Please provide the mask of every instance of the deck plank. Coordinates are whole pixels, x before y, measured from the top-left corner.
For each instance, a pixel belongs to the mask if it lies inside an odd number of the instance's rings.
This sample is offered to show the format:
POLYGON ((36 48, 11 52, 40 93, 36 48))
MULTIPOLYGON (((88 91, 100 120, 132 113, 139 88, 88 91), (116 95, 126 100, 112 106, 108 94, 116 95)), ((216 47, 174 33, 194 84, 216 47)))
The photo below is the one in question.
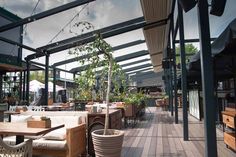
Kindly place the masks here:
MULTIPOLYGON (((133 128, 130 127, 125 129, 125 136, 123 144, 122 153, 122 157, 200 157, 204 156, 205 152, 204 126, 203 121, 199 121, 190 115, 189 116, 189 141, 184 141, 183 138, 182 115, 182 109, 179 110, 179 124, 174 124, 174 117, 171 116, 169 112, 165 111, 163 112, 161 108, 151 107, 149 108, 150 114, 149 112, 145 115, 144 120, 139 121, 137 125, 133 128)), ((236 154, 232 150, 227 149, 223 141, 223 134, 221 130, 217 130, 217 135, 218 157, 235 157, 236 154)))

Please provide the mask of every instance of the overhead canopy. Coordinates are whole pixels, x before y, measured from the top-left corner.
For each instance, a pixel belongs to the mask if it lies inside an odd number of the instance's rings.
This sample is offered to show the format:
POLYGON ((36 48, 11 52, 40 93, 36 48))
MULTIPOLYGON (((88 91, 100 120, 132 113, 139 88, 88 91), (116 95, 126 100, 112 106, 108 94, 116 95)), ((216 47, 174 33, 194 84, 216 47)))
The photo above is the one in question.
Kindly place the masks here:
POLYGON ((163 56, 163 52, 166 50, 169 31, 169 22, 168 18, 171 13, 172 4, 173 0, 141 0, 141 3, 143 11, 144 16, 147 23, 151 23, 156 21, 160 21, 163 20, 167 23, 161 26, 149 28, 144 28, 143 31, 147 45, 150 54, 153 67, 155 72, 158 72, 162 70, 161 65, 163 56))
MULTIPOLYGON (((236 66, 236 58, 235 54, 236 48, 236 19, 234 19, 227 27, 212 44, 211 47, 212 54, 213 60, 214 65, 215 75, 220 77, 225 76, 231 77, 229 76, 232 75, 233 77, 233 73, 232 68, 236 66)), ((200 52, 197 53, 190 58, 190 62, 188 66, 188 70, 191 71, 200 71, 200 52)))

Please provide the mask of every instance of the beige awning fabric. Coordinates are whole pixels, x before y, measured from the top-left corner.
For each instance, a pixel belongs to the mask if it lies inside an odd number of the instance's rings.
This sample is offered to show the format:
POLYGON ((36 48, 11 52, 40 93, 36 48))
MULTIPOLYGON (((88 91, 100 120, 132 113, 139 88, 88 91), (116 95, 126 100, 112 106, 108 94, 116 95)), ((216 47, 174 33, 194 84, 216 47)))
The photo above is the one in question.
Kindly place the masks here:
MULTIPOLYGON (((169 29, 169 19, 166 25, 164 25, 155 27, 148 29, 143 29, 143 31, 148 49, 151 57, 152 64, 154 68, 154 71, 157 72, 161 71, 161 66, 163 56, 163 52, 166 50, 167 46, 169 29)), ((144 17, 148 25, 148 23, 156 22, 162 20, 167 19, 171 12, 172 4, 172 0, 141 0, 142 9, 143 11, 144 17)))

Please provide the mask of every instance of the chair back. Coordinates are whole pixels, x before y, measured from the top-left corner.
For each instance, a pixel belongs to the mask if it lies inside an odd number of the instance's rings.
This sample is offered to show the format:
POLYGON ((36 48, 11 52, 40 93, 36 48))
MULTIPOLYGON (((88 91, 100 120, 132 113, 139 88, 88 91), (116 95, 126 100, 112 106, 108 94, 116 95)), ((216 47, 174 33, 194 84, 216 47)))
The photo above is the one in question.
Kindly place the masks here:
POLYGON ((17 145, 9 145, 5 143, 1 137, 0 138, 0 156, 3 157, 32 157, 32 139, 25 141, 17 145))

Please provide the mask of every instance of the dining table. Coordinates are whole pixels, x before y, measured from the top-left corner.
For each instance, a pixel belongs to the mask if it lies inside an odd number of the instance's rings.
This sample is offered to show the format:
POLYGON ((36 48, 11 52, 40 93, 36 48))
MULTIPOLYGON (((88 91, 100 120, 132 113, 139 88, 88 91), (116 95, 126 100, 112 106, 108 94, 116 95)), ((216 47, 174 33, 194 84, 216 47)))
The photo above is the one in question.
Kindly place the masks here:
POLYGON ((27 127, 27 123, 11 122, 0 122, 0 135, 3 136, 16 136, 16 144, 18 144, 24 142, 24 137, 27 136, 36 136, 43 135, 54 130, 64 127, 64 124, 52 126, 49 128, 35 128, 27 127))

